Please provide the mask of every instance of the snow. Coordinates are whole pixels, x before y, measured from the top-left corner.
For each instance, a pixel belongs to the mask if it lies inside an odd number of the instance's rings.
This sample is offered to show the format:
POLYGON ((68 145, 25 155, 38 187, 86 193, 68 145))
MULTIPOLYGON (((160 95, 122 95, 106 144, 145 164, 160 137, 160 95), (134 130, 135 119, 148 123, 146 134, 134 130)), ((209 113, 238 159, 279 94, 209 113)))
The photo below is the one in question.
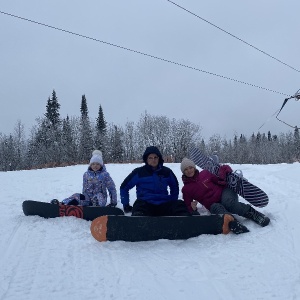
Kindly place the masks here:
MULTIPOLYGON (((46 219, 36 216, 24 216, 21 203, 26 199, 38 200, 47 202, 54 198, 61 200, 75 192, 81 192, 82 176, 88 166, 82 165, 50 169, 4 172, 0 172, 1 192, 0 208, 2 213, 0 220, 0 300, 29 299, 141 299, 145 300, 186 299, 300 299, 300 201, 299 197, 300 185, 300 172, 299 163, 292 164, 262 165, 231 165, 233 169, 242 169, 245 177, 268 193, 270 200, 268 206, 259 210, 271 218, 271 224, 263 229, 251 221, 239 218, 250 229, 250 233, 239 235, 204 235, 187 240, 163 240, 133 243, 120 241, 99 243, 90 234, 90 221, 69 217, 46 219)), ((138 164, 106 164, 107 168, 118 188, 123 180, 138 164)), ((165 164, 174 171, 182 188, 181 175, 179 164, 165 164)), ((132 204, 135 197, 135 188, 130 192, 132 204)))

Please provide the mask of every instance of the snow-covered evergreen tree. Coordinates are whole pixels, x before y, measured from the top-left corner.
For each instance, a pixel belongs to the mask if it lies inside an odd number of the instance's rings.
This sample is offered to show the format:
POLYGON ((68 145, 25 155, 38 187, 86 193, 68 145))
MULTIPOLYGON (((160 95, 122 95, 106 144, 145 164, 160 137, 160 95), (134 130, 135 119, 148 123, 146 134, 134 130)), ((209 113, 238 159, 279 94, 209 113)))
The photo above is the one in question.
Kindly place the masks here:
POLYGON ((78 148, 79 158, 81 162, 87 161, 90 159, 92 152, 94 148, 93 133, 91 123, 89 118, 88 111, 87 101, 85 95, 82 95, 81 105, 80 109, 81 113, 80 128, 80 135, 78 148))

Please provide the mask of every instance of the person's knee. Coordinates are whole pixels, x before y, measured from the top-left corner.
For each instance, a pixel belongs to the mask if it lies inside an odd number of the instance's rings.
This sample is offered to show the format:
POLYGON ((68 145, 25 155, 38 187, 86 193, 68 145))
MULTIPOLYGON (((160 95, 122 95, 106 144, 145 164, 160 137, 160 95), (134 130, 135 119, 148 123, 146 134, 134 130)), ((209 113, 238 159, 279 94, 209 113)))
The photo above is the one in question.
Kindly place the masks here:
POLYGON ((224 207, 221 203, 215 203, 213 204, 212 204, 210 208, 210 212, 213 214, 217 214, 222 213, 225 211, 226 211, 224 207))
POLYGON ((224 190, 222 194, 221 201, 222 205, 224 205, 226 207, 230 207, 234 205, 238 202, 238 196, 235 192, 228 188, 224 190))

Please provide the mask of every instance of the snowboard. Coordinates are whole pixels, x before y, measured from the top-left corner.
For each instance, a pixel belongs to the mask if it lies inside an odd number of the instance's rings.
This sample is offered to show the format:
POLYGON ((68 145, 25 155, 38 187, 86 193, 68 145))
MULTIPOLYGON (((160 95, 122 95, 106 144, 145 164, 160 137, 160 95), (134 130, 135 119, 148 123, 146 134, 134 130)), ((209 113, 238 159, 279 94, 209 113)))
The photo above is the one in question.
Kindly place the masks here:
POLYGON ((165 216, 161 217, 143 216, 115 216, 110 215, 99 217, 92 221, 90 229, 93 237, 99 242, 110 241, 127 241, 131 242, 148 241, 163 239, 175 240, 180 239, 189 239, 204 234, 212 234, 229 233, 228 224, 232 219, 229 215, 190 216, 165 216))
POLYGON ((51 218, 68 216, 72 216, 90 221, 91 221, 100 216, 107 215, 124 215, 124 211, 119 208, 105 207, 81 206, 54 204, 30 200, 25 200, 22 205, 23 211, 26 216, 33 215, 37 215, 41 217, 47 218, 51 218))
MULTIPOLYGON (((227 174, 226 178, 227 186, 233 190, 247 201, 253 205, 257 207, 264 207, 268 204, 269 200, 268 196, 263 190, 251 183, 246 179, 239 174, 234 172, 230 172, 232 173, 227 174)), ((198 166, 203 169, 205 169, 216 175, 218 174, 219 169, 221 165, 217 163, 211 158, 202 153, 198 148, 192 148, 190 152, 190 159, 198 166)))

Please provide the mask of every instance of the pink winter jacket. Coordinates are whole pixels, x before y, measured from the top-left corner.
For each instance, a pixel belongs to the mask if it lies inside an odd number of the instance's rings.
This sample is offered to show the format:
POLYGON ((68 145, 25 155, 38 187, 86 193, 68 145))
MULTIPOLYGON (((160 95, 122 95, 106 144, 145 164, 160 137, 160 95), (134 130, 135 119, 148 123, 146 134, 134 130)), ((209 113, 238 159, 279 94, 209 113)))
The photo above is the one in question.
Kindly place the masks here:
MULTIPOLYGON (((182 179, 184 184, 182 191, 184 201, 189 211, 192 212, 193 210, 190 204, 195 200, 202 204, 206 209, 210 210, 211 205, 214 203, 220 202, 222 193, 226 186, 224 181, 221 180, 225 178, 221 178, 213 174, 206 170, 202 170, 200 173, 196 168, 195 175, 192 177, 187 177, 184 175, 182 175, 182 179)), ((226 171, 224 167, 222 171, 226 171)))

